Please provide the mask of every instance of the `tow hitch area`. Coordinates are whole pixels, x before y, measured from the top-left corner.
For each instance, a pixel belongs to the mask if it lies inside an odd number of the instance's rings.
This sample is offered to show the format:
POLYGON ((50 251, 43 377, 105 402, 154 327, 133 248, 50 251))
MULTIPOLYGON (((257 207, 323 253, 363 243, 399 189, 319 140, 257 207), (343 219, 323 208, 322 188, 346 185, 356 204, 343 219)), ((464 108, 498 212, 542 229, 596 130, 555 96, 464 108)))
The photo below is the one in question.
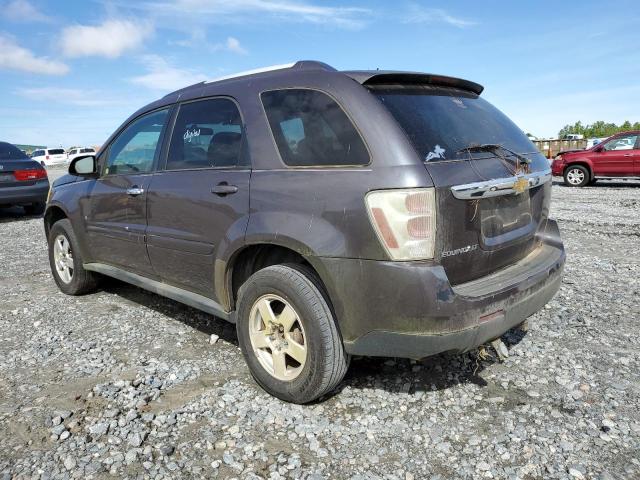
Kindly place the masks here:
POLYGON ((499 338, 492 341, 491 344, 497 354, 500 361, 502 362, 506 360, 509 356, 509 353, 507 348, 500 338, 499 338))

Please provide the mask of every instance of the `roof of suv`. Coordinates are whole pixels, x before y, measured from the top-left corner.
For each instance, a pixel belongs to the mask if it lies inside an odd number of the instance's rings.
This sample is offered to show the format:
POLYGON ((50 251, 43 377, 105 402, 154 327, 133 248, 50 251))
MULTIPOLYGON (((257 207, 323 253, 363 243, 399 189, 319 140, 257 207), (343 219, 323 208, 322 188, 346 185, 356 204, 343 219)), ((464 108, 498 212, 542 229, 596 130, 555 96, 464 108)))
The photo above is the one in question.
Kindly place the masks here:
POLYGON ((482 85, 463 79, 453 77, 417 72, 382 70, 338 71, 324 62, 303 60, 292 63, 256 69, 214 79, 202 82, 180 89, 169 94, 167 96, 188 91, 209 84, 221 82, 236 82, 245 81, 247 77, 260 78, 282 74, 284 70, 293 75, 299 72, 313 70, 321 70, 327 72, 334 72, 346 75, 362 85, 389 84, 398 83, 435 85, 459 88, 470 91, 479 95, 484 89, 482 85))

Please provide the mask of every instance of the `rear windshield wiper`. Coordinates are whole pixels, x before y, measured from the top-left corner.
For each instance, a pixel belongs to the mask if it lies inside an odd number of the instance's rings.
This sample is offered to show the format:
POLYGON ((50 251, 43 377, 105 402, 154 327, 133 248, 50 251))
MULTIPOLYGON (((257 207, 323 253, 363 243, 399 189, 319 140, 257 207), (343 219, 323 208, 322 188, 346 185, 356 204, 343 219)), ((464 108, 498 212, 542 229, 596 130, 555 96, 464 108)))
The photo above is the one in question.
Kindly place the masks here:
POLYGON ((531 163, 531 159, 510 149, 499 144, 472 144, 457 151, 456 153, 467 152, 483 152, 483 151, 496 153, 496 151, 500 150, 504 150, 512 155, 517 158, 518 162, 521 162, 527 165, 531 163))

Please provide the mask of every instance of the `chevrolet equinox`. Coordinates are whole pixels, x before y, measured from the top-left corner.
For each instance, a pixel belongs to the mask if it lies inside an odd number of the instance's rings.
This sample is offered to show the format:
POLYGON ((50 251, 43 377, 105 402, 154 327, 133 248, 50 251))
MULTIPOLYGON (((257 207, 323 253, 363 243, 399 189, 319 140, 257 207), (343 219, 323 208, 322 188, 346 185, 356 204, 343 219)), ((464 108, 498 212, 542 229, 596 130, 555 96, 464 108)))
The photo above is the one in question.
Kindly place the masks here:
POLYGON ((565 255, 556 222, 548 218, 552 178, 548 163, 518 127, 480 96, 484 87, 471 81, 436 75, 396 71, 339 71, 321 62, 301 61, 196 84, 176 91, 138 110, 107 140, 96 156, 77 157, 70 165, 68 174, 53 184, 44 217, 52 275, 64 294, 78 295, 94 291, 102 275, 119 279, 236 323, 239 344, 253 377, 266 391, 288 402, 307 403, 331 391, 343 380, 351 355, 420 358, 446 351, 463 352, 497 338, 544 306, 559 288, 565 255))

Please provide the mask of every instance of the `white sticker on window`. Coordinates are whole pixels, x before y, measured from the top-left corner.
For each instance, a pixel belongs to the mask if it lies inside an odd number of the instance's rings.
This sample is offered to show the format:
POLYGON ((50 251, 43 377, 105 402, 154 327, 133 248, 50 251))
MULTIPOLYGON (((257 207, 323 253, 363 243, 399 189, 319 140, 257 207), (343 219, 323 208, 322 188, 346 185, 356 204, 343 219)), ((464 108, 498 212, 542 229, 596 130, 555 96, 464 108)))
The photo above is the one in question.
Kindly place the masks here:
POLYGON ((434 151, 428 153, 425 160, 429 161, 436 158, 445 159, 444 152, 445 154, 445 149, 441 147, 437 144, 434 149, 434 151))
POLYGON ((200 129, 195 129, 191 130, 187 129, 188 130, 184 133, 183 138, 185 142, 191 142, 192 138, 200 136, 200 129))
POLYGON ((466 109, 467 107, 462 100, 456 97, 451 97, 451 101, 455 104, 461 108, 462 108, 466 109))

